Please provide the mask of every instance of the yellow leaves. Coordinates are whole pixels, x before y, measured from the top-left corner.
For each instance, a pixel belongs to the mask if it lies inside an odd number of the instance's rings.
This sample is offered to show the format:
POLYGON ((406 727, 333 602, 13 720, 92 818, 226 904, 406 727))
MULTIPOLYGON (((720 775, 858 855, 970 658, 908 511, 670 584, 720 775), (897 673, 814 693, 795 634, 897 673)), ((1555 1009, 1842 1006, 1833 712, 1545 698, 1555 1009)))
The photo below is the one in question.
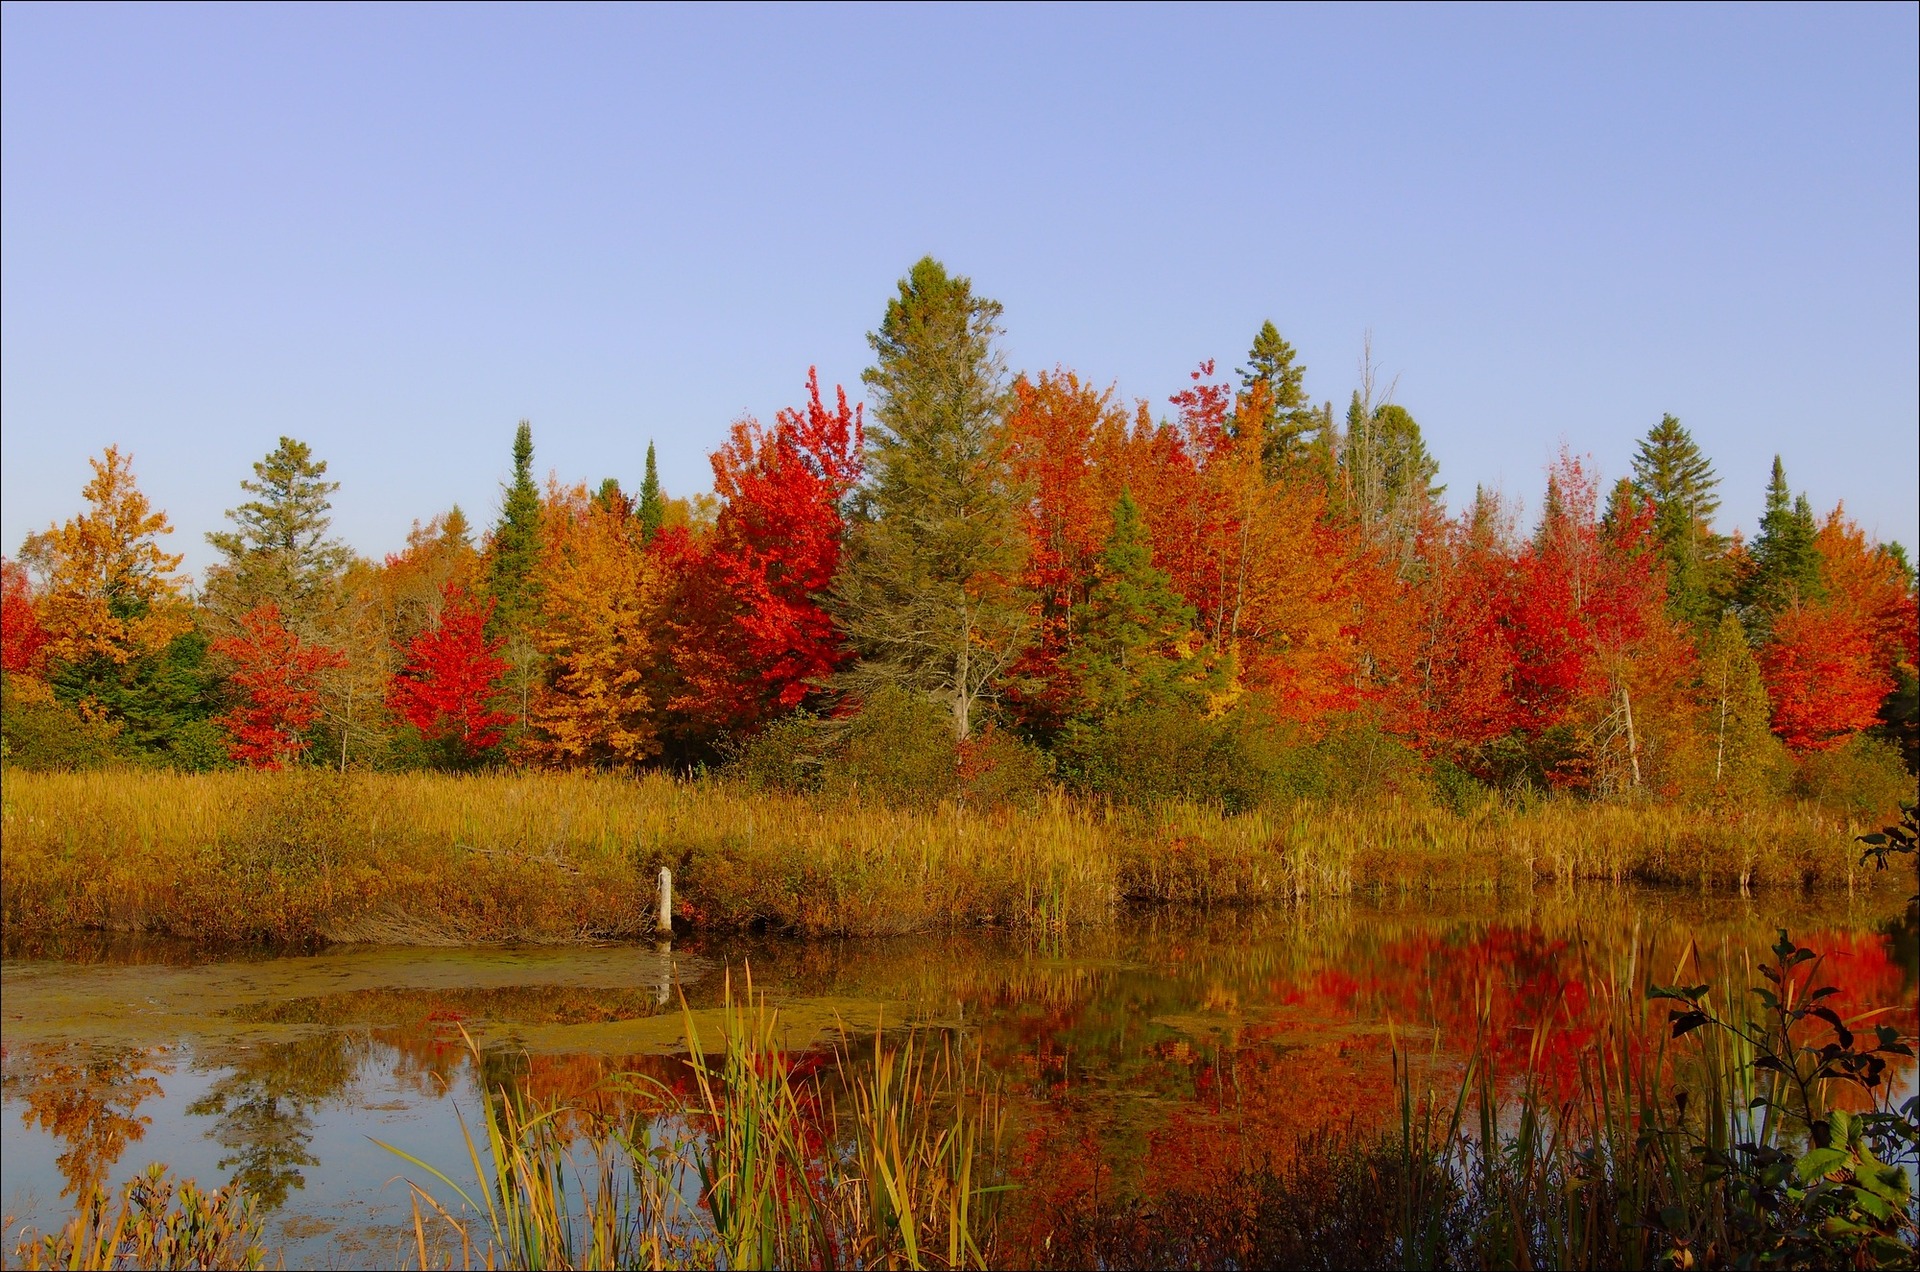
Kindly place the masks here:
POLYGON ((583 485, 566 490, 550 487, 542 517, 540 650, 550 664, 547 679, 532 710, 533 722, 545 736, 533 745, 537 753, 556 764, 635 764, 660 751, 657 719, 667 652, 662 647, 662 610, 667 588, 659 562, 645 551, 633 519, 590 499, 583 485))
POLYGON ((48 656, 68 662, 102 655, 119 665, 163 647, 192 625, 175 574, 183 558, 160 550, 156 536, 172 532, 166 513, 152 509, 147 497, 136 488, 130 457, 110 445, 100 459, 89 460, 95 475, 82 492, 92 507, 80 516, 28 538, 21 554, 46 576, 41 614, 50 634, 48 656))

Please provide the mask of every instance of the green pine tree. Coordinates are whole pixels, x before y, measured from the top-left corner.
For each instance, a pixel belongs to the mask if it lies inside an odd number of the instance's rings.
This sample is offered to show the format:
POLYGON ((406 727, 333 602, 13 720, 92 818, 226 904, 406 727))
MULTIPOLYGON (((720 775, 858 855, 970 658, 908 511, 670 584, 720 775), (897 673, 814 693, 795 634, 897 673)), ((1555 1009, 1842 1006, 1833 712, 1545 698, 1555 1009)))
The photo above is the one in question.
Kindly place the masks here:
POLYGON ((207 607, 228 623, 262 603, 277 603, 287 624, 309 636, 352 555, 342 543, 328 537, 330 498, 340 483, 324 480, 327 464, 314 458, 306 443, 282 436, 276 449, 253 466, 255 477, 240 484, 254 498, 225 513, 236 529, 209 533, 206 539, 226 558, 210 572, 206 596, 207 607))
POLYGON ((501 513, 492 535, 489 568, 489 586, 496 603, 490 627, 497 633, 513 633, 524 629, 536 606, 534 571, 539 552, 540 495, 532 475, 533 446, 530 423, 523 419, 518 425, 513 446, 513 480, 505 487, 501 513))
POLYGON ((1752 614, 1754 634, 1763 638, 1773 615, 1797 600, 1819 600, 1823 595, 1815 538, 1818 530, 1806 495, 1791 496, 1780 457, 1775 455, 1764 511, 1752 551, 1754 566, 1741 599, 1752 614))
POLYGON ((1654 530, 1668 565, 1670 607, 1675 616, 1698 627, 1711 623, 1721 608, 1717 595, 1727 541, 1713 530, 1713 519, 1721 503, 1716 493, 1719 481, 1710 463, 1678 419, 1669 414, 1643 438, 1632 461, 1633 490, 1654 505, 1654 530))
POLYGON ((1030 627, 1027 607, 1018 589, 1023 543, 1016 516, 1019 495, 1009 476, 1002 421, 1006 392, 1003 361, 993 345, 1003 308, 929 257, 919 261, 899 284, 878 331, 868 335, 877 363, 863 374, 873 411, 867 433, 867 484, 835 596, 835 608, 861 659, 842 682, 862 696, 889 685, 927 694, 949 714, 956 739, 970 737, 980 705, 994 695, 1000 675, 1023 647, 1030 627))
POLYGON ((1101 718, 1132 710, 1179 706, 1203 708, 1208 690, 1217 687, 1204 675, 1194 609, 1176 593, 1167 574, 1153 565, 1147 531, 1131 493, 1124 493, 1114 506, 1112 526, 1100 561, 1098 577, 1075 619, 1081 637, 1069 660, 1080 687, 1083 717, 1101 718))
POLYGON ((1295 361, 1296 353, 1270 320, 1263 323, 1250 348, 1247 366, 1240 370, 1242 388, 1264 385, 1264 410, 1259 420, 1233 420, 1234 430, 1257 429, 1262 439, 1263 466, 1269 477, 1277 477, 1310 455, 1326 420, 1309 402, 1304 391, 1304 366, 1295 361))
POLYGON ((664 521, 665 501, 658 479, 654 443, 649 441, 646 455, 644 476, 640 490, 636 515, 639 521, 643 542, 650 543, 659 532, 664 521))
POLYGON ((1437 507, 1446 487, 1434 483, 1439 467, 1426 448, 1417 422, 1406 409, 1389 401, 1367 410, 1357 390, 1350 404, 1345 435, 1339 453, 1342 489, 1348 511, 1375 537, 1409 544, 1423 517, 1437 507))

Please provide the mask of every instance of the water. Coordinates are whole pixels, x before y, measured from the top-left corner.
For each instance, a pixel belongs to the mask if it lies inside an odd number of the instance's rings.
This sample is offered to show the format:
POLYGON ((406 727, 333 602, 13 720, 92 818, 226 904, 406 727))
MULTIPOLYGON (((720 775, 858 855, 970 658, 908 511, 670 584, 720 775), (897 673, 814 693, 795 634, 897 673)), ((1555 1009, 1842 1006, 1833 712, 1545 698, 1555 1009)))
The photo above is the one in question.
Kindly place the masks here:
POLYGON ((1569 1078, 1591 1036, 1591 990, 1599 970, 1652 943, 1635 982, 1709 978, 1734 989, 1780 928, 1825 953, 1843 1014, 1893 1006, 1904 1031, 1915 1028, 1916 954, 1913 929, 1898 922, 1899 899, 1730 898, 1604 889, 1523 897, 1334 903, 1260 912, 1145 911, 1110 931, 1036 940, 979 935, 830 943, 701 936, 675 945, 497 949, 346 949, 299 956, 222 956, 156 943, 11 944, 0 975, 4 1069, 0 1142, 8 1248, 21 1226, 56 1227, 93 1180, 117 1186, 153 1159, 209 1184, 242 1179, 271 1206, 267 1240, 293 1265, 389 1265, 412 1241, 404 1162, 373 1143, 381 1139, 447 1169, 465 1163, 456 1107, 474 1123, 481 1083, 589 1104, 618 1100, 606 1075, 631 1070, 686 1090, 681 991, 704 1038, 717 1040, 723 980, 746 968, 780 1008, 789 1050, 822 1052, 843 1027, 862 1037, 912 1024, 950 1030, 980 1048, 987 1068, 1011 1096, 1015 1226, 1031 1238, 1086 1198, 1196 1188, 1326 1125, 1381 1123, 1394 1107, 1389 1079, 1392 1038, 1444 1070, 1457 1064, 1484 1013, 1509 1070, 1536 1052, 1550 1073, 1569 1078), (461 1029, 480 1045, 477 1067, 461 1029))

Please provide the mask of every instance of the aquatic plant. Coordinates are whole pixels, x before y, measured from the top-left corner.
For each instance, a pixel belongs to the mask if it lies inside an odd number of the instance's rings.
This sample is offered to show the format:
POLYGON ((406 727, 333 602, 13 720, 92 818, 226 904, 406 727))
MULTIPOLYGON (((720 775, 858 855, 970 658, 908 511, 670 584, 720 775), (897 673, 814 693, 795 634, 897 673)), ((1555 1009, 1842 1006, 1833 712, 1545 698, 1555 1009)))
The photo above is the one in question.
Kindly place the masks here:
POLYGON ((192 1180, 176 1181, 160 1163, 154 1163, 127 1184, 110 1219, 106 1191, 96 1188, 61 1232, 38 1237, 26 1232, 12 1254, 13 1265, 25 1269, 257 1269, 266 1266, 267 1251, 261 1241, 263 1225, 254 1199, 239 1187, 204 1191, 192 1180))
MULTIPOLYGON (((588 1119, 584 1134, 569 1133, 563 1104, 536 1107, 508 1086, 489 1094, 483 1112, 484 1157, 461 1118, 473 1178, 486 1181, 479 1198, 439 1169, 391 1145, 382 1145, 453 1191, 466 1209, 457 1215, 411 1179, 417 1255, 423 1268, 433 1260, 421 1207, 458 1243, 462 1266, 537 1268, 851 1266, 873 1268, 987 1268, 993 1251, 1003 1113, 975 1063, 967 1065, 949 1038, 936 1048, 912 1031, 893 1047, 876 1030, 870 1063, 862 1064, 844 1035, 828 1070, 789 1057, 779 1042, 778 1012, 753 991, 750 972, 740 999, 726 985, 721 1059, 710 1063, 691 1011, 682 1012, 696 1091, 685 1103, 651 1079, 627 1074, 626 1085, 652 1095, 644 1110, 618 1120, 588 1119)), ((469 1037, 477 1072, 481 1053, 469 1037)))

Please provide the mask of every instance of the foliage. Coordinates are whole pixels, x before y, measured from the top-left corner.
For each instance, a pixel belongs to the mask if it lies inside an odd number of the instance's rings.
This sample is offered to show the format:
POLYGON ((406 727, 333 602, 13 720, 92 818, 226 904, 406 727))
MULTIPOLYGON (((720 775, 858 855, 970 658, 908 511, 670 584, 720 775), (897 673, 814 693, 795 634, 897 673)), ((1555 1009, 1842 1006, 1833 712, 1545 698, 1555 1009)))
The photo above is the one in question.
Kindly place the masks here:
POLYGON ((54 699, 44 684, 25 677, 0 674, 0 756, 9 769, 64 771, 99 768, 125 758, 116 726, 105 718, 84 716, 77 710, 54 699))
POLYGON ((172 531, 165 513, 154 509, 135 483, 130 457, 110 445, 99 460, 88 460, 95 474, 82 492, 90 511, 26 538, 21 559, 42 576, 44 582, 35 603, 46 634, 44 657, 57 662, 100 658, 118 666, 163 647, 189 625, 175 573, 183 557, 162 551, 156 538, 172 531))
POLYGON ((1727 543, 1711 527, 1721 502, 1716 492, 1720 482, 1708 459, 1678 419, 1668 413, 1640 442, 1632 463, 1632 490, 1655 509, 1654 529, 1667 563, 1668 596, 1676 616, 1697 627, 1709 624, 1715 616, 1718 575, 1727 543))
POLYGON ((35 1240, 25 1234, 13 1252, 14 1265, 23 1268, 156 1269, 265 1268, 268 1253, 261 1242, 265 1222, 254 1199, 239 1187, 202 1191, 194 1180, 177 1181, 157 1162, 128 1182, 110 1219, 107 1194, 97 1189, 64 1230, 35 1240))
POLYGON ((337 650, 305 644, 283 624, 278 608, 269 602, 240 617, 240 634, 214 642, 213 651, 232 660, 236 667, 229 679, 239 701, 217 721, 229 733, 231 758, 254 768, 277 769, 304 753, 312 743, 307 734, 319 717, 320 675, 345 661, 337 650))
POLYGON ((823 683, 849 659, 845 642, 822 603, 837 570, 844 533, 842 505, 860 476, 861 417, 839 390, 834 410, 823 405, 816 373, 810 369, 806 410, 782 409, 770 431, 747 419, 735 424, 730 441, 712 456, 716 490, 725 502, 710 534, 697 544, 681 533, 663 540, 680 576, 674 632, 678 666, 683 682, 674 705, 729 730, 746 733, 818 696, 823 683))
POLYGON ((308 444, 282 435, 275 450, 253 465, 254 478, 240 482, 242 490, 254 497, 225 513, 236 528, 207 534, 207 541, 225 557, 209 574, 205 603, 229 622, 239 624, 242 616, 270 603, 297 629, 308 629, 327 606, 332 587, 353 556, 343 544, 328 537, 330 498, 340 483, 324 480, 328 464, 315 458, 308 444))
POLYGON ((540 515, 543 549, 537 581, 541 620, 536 639, 549 669, 531 710, 540 734, 528 744, 533 755, 549 763, 595 765, 646 761, 661 749, 659 707, 664 696, 667 654, 660 636, 667 585, 660 559, 639 543, 635 526, 623 510, 594 503, 582 485, 568 490, 550 487, 540 515))
POLYGON ((1791 784, 1792 794, 1854 819, 1868 820, 1891 812, 1915 796, 1914 778, 1897 749, 1885 740, 1857 734, 1842 745, 1804 755, 1794 766, 1791 784))
POLYGON ((407 646, 407 662, 391 681, 388 704, 431 743, 442 746, 456 765, 472 762, 499 743, 512 715, 492 708, 508 663, 497 655, 504 640, 487 640, 483 631, 491 615, 492 602, 476 608, 456 584, 447 583, 443 590, 443 606, 437 625, 419 632, 407 646))
POLYGON ((892 685, 933 695, 945 705, 956 741, 970 737, 981 704, 997 695, 999 675, 1018 657, 1029 636, 1029 614, 1018 587, 1022 564, 1016 515, 1019 497, 1008 470, 1007 439, 1000 420, 1005 398, 1003 363, 993 344, 1002 310, 998 303, 975 295, 970 280, 950 275, 938 262, 925 257, 901 280, 878 331, 868 336, 877 360, 862 376, 872 395, 873 423, 866 431, 868 483, 835 595, 837 615, 861 658, 843 682, 857 694, 892 685))

